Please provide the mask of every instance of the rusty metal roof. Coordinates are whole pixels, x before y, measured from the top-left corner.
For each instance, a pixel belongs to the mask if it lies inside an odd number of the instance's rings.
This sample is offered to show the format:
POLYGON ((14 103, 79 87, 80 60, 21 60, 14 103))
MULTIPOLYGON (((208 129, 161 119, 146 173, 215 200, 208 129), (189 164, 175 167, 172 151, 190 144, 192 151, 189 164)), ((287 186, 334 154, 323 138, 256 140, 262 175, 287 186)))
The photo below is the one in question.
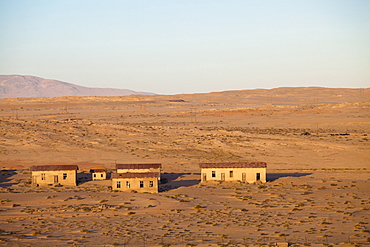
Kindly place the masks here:
POLYGON ((77 170, 79 169, 77 165, 42 165, 40 166, 32 166, 30 167, 30 171, 53 171, 70 170, 77 170))
POLYGON ((161 164, 159 163, 154 163, 152 164, 116 164, 116 169, 148 169, 152 168, 156 169, 161 168, 161 164))
POLYGON ((155 172, 149 172, 147 173, 112 173, 111 177, 112 179, 116 178, 157 178, 159 177, 159 173, 155 172))
POLYGON ((199 166, 201 168, 265 168, 267 167, 267 163, 263 162, 226 162, 222 163, 200 163, 199 166))

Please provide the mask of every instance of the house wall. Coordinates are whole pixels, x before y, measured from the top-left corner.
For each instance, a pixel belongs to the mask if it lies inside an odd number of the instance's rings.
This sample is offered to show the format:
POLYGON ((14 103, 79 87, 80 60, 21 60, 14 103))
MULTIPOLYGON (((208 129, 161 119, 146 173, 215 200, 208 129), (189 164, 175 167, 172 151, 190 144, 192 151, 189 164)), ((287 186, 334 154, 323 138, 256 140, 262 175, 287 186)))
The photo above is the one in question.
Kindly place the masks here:
POLYGON ((92 180, 106 180, 106 172, 95 172, 93 173, 92 174, 92 180))
POLYGON ((266 182, 266 168, 202 168, 201 171, 201 180, 202 182, 211 181, 241 181, 245 182, 252 183, 257 181, 257 173, 261 174, 260 175, 260 181, 262 182, 266 182), (230 171, 232 171, 232 178, 230 175, 230 171), (213 178, 212 173, 213 171, 215 175, 213 178))
POLYGON ((77 171, 73 170, 61 170, 59 171, 32 171, 32 184, 35 185, 45 186, 50 184, 54 185, 56 184, 67 185, 76 186, 77 182, 77 171))
MULTIPOLYGON (((116 173, 148 173, 155 172, 161 174, 161 168, 149 168, 147 169, 117 169, 116 173)), ((158 177, 158 180, 160 180, 160 177, 158 177)))
POLYGON ((159 168, 150 168, 148 169, 117 169, 116 173, 144 173, 155 172, 160 173, 161 171, 161 169, 159 168))
POLYGON ((136 192, 141 192, 158 193, 158 179, 153 177, 149 178, 113 178, 112 181, 112 189, 115 190, 125 191, 130 192, 133 190, 138 191, 136 192), (140 187, 140 181, 143 181, 143 187, 140 187), (119 189, 116 182, 120 182, 120 187, 119 189), (130 187, 128 188, 126 183, 128 182, 130 183, 130 187), (151 188, 150 185, 151 181, 153 185, 151 188))

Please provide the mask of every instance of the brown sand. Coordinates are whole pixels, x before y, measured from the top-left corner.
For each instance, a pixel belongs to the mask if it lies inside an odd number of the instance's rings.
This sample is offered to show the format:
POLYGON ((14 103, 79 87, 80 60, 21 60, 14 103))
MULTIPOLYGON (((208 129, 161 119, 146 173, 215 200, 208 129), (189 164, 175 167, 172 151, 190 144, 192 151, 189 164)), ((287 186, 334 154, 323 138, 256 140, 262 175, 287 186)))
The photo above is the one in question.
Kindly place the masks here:
POLYGON ((4 169, 0 177, 1 217, 0 246, 62 246, 69 245, 92 246, 118 245, 127 246, 192 246, 249 246, 279 242, 289 242, 297 245, 320 246, 333 244, 339 246, 364 246, 369 243, 369 172, 370 156, 368 140, 370 129, 370 89, 357 89, 284 88, 272 90, 240 91, 195 95, 115 97, 75 97, 6 99, 0 100, 0 166, 4 169), (160 194, 140 194, 108 191, 109 181, 83 181, 78 187, 44 188, 29 187, 30 174, 27 169, 30 165, 49 164, 78 164, 82 172, 96 166, 104 166, 112 170, 115 163, 141 162, 159 162, 163 164, 163 175, 171 181, 161 186, 160 194), (198 162, 263 161, 268 163, 268 182, 264 184, 243 184, 219 183, 200 185, 198 162))

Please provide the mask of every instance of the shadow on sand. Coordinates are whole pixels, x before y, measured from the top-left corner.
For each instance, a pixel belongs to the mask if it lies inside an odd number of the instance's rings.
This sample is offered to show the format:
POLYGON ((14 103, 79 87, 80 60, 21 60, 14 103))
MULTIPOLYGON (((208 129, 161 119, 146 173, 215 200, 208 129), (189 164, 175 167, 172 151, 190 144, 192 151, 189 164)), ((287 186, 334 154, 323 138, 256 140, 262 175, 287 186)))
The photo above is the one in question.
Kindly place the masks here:
POLYGON ((12 177, 17 174, 17 170, 13 170, 13 169, 11 170, 1 170, 0 175, 0 187, 11 187, 13 185, 18 184, 14 182, 9 182, 12 181, 12 177))
POLYGON ((313 173, 268 173, 266 174, 267 178, 267 181, 270 182, 278 179, 284 177, 301 177, 310 175, 313 173))
POLYGON ((92 176, 91 173, 77 173, 77 180, 78 184, 86 183, 87 182, 92 180, 92 176))
POLYGON ((195 178, 194 177, 195 174, 189 173, 165 173, 161 174, 161 181, 160 190, 161 192, 176 189, 180 187, 187 187, 199 184, 200 180, 195 178), (186 178, 189 177, 189 179, 186 178))

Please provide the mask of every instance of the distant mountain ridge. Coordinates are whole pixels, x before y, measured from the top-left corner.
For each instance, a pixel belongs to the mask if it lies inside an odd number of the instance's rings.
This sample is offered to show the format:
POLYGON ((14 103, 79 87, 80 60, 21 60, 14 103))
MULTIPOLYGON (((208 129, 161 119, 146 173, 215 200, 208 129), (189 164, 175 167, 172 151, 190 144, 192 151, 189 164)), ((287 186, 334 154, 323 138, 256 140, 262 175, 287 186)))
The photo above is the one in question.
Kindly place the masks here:
POLYGON ((46 79, 34 76, 20 75, 0 75, 0 98, 32 97, 48 97, 71 96, 117 96, 140 95, 154 95, 154 93, 138 92, 126 89, 104 88, 95 88, 85 87, 69 83, 56 80, 46 79))

